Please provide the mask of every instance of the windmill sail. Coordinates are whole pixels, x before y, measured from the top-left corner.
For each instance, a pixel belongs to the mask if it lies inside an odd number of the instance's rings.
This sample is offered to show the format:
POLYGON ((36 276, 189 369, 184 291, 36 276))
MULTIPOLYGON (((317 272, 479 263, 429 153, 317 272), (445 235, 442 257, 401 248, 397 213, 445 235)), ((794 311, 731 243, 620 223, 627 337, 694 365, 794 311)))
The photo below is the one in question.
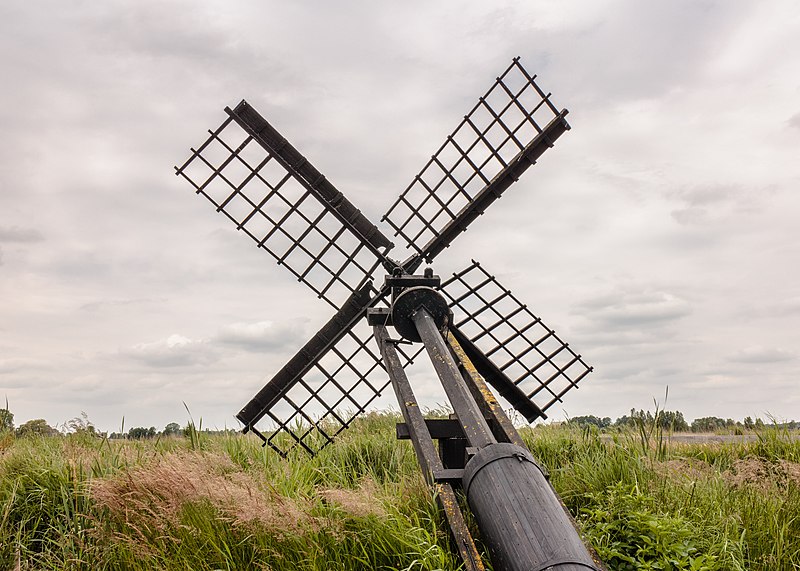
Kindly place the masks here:
POLYGON ((545 412, 592 371, 592 367, 551 329, 546 325, 478 263, 473 260, 469 266, 442 284, 441 289, 454 313, 453 333, 479 371, 502 396, 530 421, 538 417, 546 417, 545 412))
POLYGON ((392 227, 396 236, 401 236, 415 255, 406 266, 410 271, 424 259, 430 261, 439 253, 495 200, 569 128, 565 118, 567 110, 559 111, 535 82, 515 57, 512 63, 464 118, 382 218, 392 227))
MULTIPOLYGON (((313 455, 326 446, 359 415, 383 393, 389 383, 378 349, 373 346, 372 333, 364 318, 368 306, 383 302, 385 292, 376 294, 368 284, 350 297, 343 307, 265 386, 236 416, 245 426, 245 432, 252 431, 261 437, 265 443, 283 455, 298 447, 313 455), (266 428, 255 428, 263 418, 266 428)), ((402 362, 404 366, 414 358, 400 350, 402 362)))
POLYGON ((365 282, 386 259, 385 254, 393 244, 293 147, 246 102, 242 101, 234 110, 227 109, 228 117, 187 160, 175 172, 190 182, 197 193, 206 198, 246 234, 321 298, 336 308, 365 282))

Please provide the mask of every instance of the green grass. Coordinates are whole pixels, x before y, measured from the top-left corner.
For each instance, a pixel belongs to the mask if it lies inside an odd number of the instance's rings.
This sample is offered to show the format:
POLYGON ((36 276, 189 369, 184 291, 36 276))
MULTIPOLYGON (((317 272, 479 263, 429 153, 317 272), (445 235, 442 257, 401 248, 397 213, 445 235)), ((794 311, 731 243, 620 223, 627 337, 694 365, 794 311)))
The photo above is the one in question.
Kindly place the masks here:
POLYGON ((596 431, 546 427, 522 432, 531 449, 550 469, 552 482, 571 511, 576 514, 585 534, 611 569, 773 570, 800 570, 800 440, 784 430, 766 429, 760 433, 757 441, 731 444, 681 444, 669 442, 669 435, 653 433, 643 438, 640 431, 622 432, 605 439, 596 431))
MULTIPOLYGON (((0 569, 241 569, 301 570, 344 569, 458 569, 460 564, 449 548, 447 527, 420 475, 410 443, 394 440, 395 415, 371 413, 312 459, 299 452, 283 460, 253 437, 229 434, 212 436, 197 430, 187 438, 165 438, 149 441, 111 441, 84 435, 16 438, 0 435, 0 569)), ((596 431, 559 427, 524 429, 523 437, 549 470, 554 485, 580 524, 584 534, 612 570, 800 570, 800 442, 785 430, 765 429, 756 441, 736 444, 671 444, 668 434, 648 429, 604 435, 596 431)))

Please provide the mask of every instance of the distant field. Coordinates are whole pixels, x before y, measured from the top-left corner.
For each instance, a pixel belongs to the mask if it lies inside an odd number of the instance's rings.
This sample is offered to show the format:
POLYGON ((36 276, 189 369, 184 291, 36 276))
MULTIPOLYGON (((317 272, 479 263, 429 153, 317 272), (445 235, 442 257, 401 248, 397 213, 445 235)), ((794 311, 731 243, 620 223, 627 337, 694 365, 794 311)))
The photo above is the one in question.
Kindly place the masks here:
MULTIPOLYGON (((395 415, 371 413, 313 460, 299 454, 285 462, 248 436, 192 433, 191 437, 115 442, 85 434, 17 438, 0 435, 0 569, 268 569, 272 570, 385 569, 459 569, 459 563, 449 549, 447 527, 420 475, 410 443, 394 440, 395 415)), ((588 538, 612 570, 656 569, 789 571, 800 569, 800 442, 788 431, 768 428, 732 442, 713 434, 685 441, 683 434, 669 437, 653 427, 610 434, 564 427, 538 427, 522 435, 550 471, 552 481, 588 538)))

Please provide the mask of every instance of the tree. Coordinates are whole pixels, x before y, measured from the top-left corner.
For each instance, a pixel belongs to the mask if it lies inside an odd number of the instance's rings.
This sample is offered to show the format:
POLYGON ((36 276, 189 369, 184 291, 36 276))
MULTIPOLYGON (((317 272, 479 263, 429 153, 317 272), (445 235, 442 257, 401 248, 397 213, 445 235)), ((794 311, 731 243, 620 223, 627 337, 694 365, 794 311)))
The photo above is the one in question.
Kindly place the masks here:
POLYGON ((631 409, 630 414, 620 417, 614 422, 614 426, 622 427, 627 426, 644 426, 649 427, 658 425, 662 429, 680 432, 689 431, 690 427, 681 411, 663 411, 657 410, 655 415, 649 411, 631 409))
POLYGON ((10 431, 14 431, 14 415, 6 408, 2 408, 4 409, 0 409, 0 432, 10 431))
POLYGON ((678 432, 688 432, 690 428, 683 415, 680 411, 663 411, 659 413, 659 425, 663 428, 678 432))
POLYGON ((131 439, 141 439, 152 438, 156 436, 156 431, 155 427, 146 428, 142 427, 137 427, 129 429, 128 436, 131 439))
POLYGON ((57 434, 58 431, 48 425, 44 419, 34 419, 26 422, 16 429, 17 436, 35 435, 34 434, 47 436, 57 434))
POLYGON ((166 425, 163 431, 163 436, 178 436, 182 435, 182 428, 178 423, 172 422, 166 425))
POLYGON ((609 417, 601 418, 591 415, 585 416, 578 416, 569 419, 569 423, 575 425, 583 427, 591 425, 596 426, 599 428, 605 428, 611 425, 611 420, 609 417))
POLYGON ((618 418, 613 422, 614 426, 621 427, 631 426, 635 423, 632 417, 627 415, 623 415, 623 416, 618 418))
POLYGON ((692 422, 691 427, 692 432, 713 432, 719 429, 724 429, 727 425, 726 420, 718 417, 711 416, 709 417, 704 417, 696 419, 692 422))

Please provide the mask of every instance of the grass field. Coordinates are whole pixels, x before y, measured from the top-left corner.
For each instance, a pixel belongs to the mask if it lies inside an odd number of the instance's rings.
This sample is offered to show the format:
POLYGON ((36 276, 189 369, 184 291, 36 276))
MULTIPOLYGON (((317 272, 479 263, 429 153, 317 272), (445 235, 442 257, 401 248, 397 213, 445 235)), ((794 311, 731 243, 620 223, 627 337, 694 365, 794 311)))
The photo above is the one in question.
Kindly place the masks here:
MULTIPOLYGON (((192 433, 191 437, 136 441, 106 440, 84 433, 60 436, 14 438, 13 434, 0 435, 0 569, 272 569, 276 570, 383 569, 458 569, 459 562, 449 549, 447 527, 420 475, 410 443, 394 440, 395 415, 371 413, 313 460, 299 453, 285 462, 251 436, 192 433)), ((677 443, 657 429, 643 426, 638 430, 607 434, 564 427, 540 427, 522 432, 532 451, 548 468, 555 487, 610 570, 800 570, 800 443, 785 430, 766 428, 748 442, 677 443)))

